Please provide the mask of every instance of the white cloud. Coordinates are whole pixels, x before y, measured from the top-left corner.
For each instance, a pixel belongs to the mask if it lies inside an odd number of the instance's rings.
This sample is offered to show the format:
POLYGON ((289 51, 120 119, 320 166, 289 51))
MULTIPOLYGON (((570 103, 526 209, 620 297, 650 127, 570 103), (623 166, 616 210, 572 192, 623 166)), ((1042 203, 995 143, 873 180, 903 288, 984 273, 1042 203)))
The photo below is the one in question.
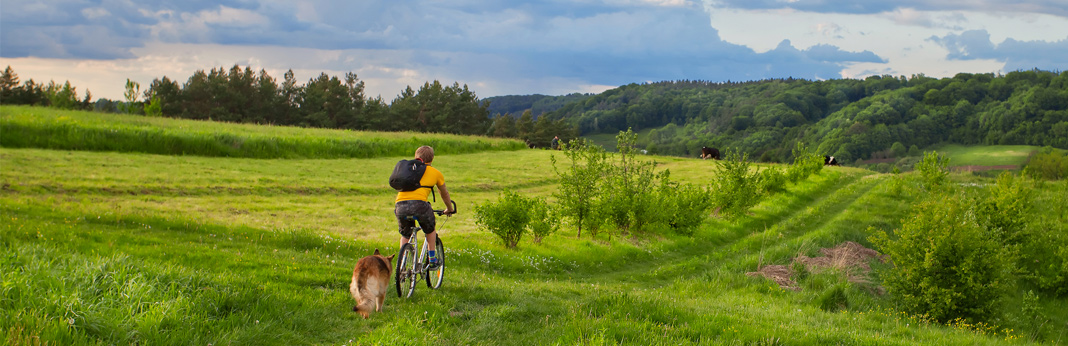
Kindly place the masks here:
POLYGON ((83 16, 88 19, 93 20, 106 17, 110 15, 110 12, 103 8, 86 8, 81 11, 83 16))
POLYGON ((949 50, 926 41, 929 37, 961 32, 971 29, 987 29, 995 43, 1010 38, 1026 40, 1056 41, 1068 38, 1068 19, 1051 15, 1019 14, 992 15, 974 12, 929 12, 912 9, 901 9, 881 14, 833 14, 780 10, 745 10, 714 8, 709 11, 712 24, 724 40, 749 47, 758 52, 770 51, 782 40, 789 40, 801 50, 820 44, 835 45, 846 51, 870 51, 889 60, 885 63, 851 63, 841 74, 847 77, 862 76, 865 71, 879 71, 895 75, 907 75, 923 73, 929 76, 951 76, 959 72, 992 72, 1000 70, 1005 66, 1004 62, 991 59, 970 60, 966 62, 946 60, 949 50))
POLYGON ((206 24, 211 24, 238 27, 261 27, 269 24, 269 20, 261 14, 245 9, 237 9, 224 6, 220 6, 219 10, 207 11, 200 11, 197 15, 186 17, 186 20, 192 22, 202 22, 206 24))

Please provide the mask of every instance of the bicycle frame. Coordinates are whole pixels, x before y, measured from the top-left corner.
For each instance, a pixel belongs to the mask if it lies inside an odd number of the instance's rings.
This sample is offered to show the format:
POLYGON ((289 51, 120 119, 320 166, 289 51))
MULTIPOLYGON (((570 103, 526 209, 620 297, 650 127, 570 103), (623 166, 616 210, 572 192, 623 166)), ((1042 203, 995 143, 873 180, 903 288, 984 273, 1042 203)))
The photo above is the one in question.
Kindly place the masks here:
MULTIPOLYGON (((440 265, 432 270, 428 270, 427 264, 428 248, 429 244, 424 241, 420 250, 418 236, 422 231, 422 226, 413 226, 411 234, 407 242, 402 245, 398 253, 395 281, 398 297, 409 297, 413 294, 416 281, 420 278, 424 278, 429 288, 436 289, 440 286, 444 276, 444 249, 440 236, 437 239, 435 248, 439 251, 440 265), (432 277, 433 272, 438 274, 432 277)), ((407 216, 408 220, 419 221, 416 216, 407 216)), ((444 215, 444 210, 433 210, 438 215, 444 215)), ((455 210, 455 202, 453 202, 453 210, 455 210)))

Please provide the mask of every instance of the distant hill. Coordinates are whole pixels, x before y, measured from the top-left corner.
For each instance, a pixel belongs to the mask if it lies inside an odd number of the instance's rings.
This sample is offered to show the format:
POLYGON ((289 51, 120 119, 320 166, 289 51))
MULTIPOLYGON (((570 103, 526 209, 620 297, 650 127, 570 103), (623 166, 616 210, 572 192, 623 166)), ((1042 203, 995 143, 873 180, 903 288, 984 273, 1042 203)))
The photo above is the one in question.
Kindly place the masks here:
POLYGON ((594 95, 595 94, 587 94, 573 93, 568 95, 558 96, 551 96, 538 94, 530 95, 516 95, 498 96, 485 98, 482 100, 491 102, 488 110, 491 117, 500 114, 509 114, 517 118, 526 110, 532 110, 532 115, 535 119, 542 114, 556 110, 569 103, 582 101, 594 95))
POLYGON ((1003 75, 962 73, 950 78, 874 76, 863 79, 842 79, 819 81, 780 79, 745 82, 670 81, 627 85, 582 98, 582 102, 571 102, 545 114, 550 120, 562 119, 576 126, 583 136, 600 133, 613 134, 629 128, 649 134, 639 137, 639 145, 653 153, 682 156, 696 156, 701 147, 735 148, 760 161, 790 161, 797 142, 804 142, 822 154, 835 156, 845 163, 852 163, 859 159, 881 158, 942 144, 983 145, 1032 145, 1068 148, 1068 73, 1033 70, 1012 72, 1003 75))

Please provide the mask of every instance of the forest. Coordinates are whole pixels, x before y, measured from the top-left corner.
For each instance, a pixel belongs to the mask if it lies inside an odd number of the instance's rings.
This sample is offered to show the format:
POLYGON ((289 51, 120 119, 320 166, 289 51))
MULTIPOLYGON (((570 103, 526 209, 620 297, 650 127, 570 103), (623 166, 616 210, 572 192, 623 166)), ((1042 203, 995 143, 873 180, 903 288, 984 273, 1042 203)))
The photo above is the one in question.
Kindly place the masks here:
POLYGON ((1010 72, 1005 75, 960 73, 951 78, 872 76, 862 80, 842 79, 820 81, 781 79, 741 82, 671 81, 625 85, 565 106, 544 115, 554 120, 563 119, 577 126, 581 134, 613 133, 630 128, 638 132, 649 131, 640 144, 651 153, 682 156, 697 156, 702 146, 737 149, 766 162, 789 162, 795 143, 802 142, 814 147, 819 153, 838 157, 840 162, 852 163, 856 160, 899 156, 940 143, 953 143, 969 145, 1020 144, 1068 148, 1068 72, 1031 71, 1010 72))
MULTIPOLYGON (((0 78, 0 102, 13 105, 38 105, 64 109, 137 114, 187 119, 320 128, 380 131, 404 131, 469 135, 492 135, 489 102, 482 100, 464 84, 445 85, 438 81, 427 82, 416 90, 409 86, 388 104, 381 97, 369 98, 364 95, 364 83, 352 72, 341 78, 324 73, 300 85, 291 70, 285 73, 280 83, 263 69, 256 73, 249 67, 234 66, 230 69, 214 68, 209 71, 198 70, 183 83, 165 76, 154 79, 143 91, 139 83, 126 80, 124 100, 93 99, 87 90, 83 99, 69 82, 59 84, 53 81, 43 84, 30 79, 20 84, 18 76, 9 65, 0 78)), ((544 134, 537 146, 546 146, 556 133, 564 137, 574 132, 563 121, 530 123, 529 129, 519 133, 529 140, 536 133, 544 134)), ((499 133, 498 137, 517 136, 514 129, 499 133)))
POLYGON ((804 143, 822 155, 829 155, 848 165, 860 160, 913 156, 934 145, 949 143, 967 145, 1032 145, 1068 148, 1068 72, 1033 70, 994 74, 961 73, 949 78, 890 76, 815 81, 790 78, 740 82, 717 82, 684 80, 625 85, 597 94, 499 96, 481 99, 465 85, 427 82, 416 90, 409 86, 391 101, 364 96, 364 83, 352 72, 341 78, 324 73, 300 85, 290 69, 280 83, 265 72, 237 66, 197 71, 182 84, 165 76, 152 81, 144 91, 138 83, 126 80, 126 101, 93 100, 88 90, 83 99, 69 83, 35 83, 32 79, 20 84, 18 77, 9 66, 0 79, 0 100, 5 104, 45 105, 65 109, 78 109, 231 122, 359 130, 428 132, 518 138, 531 147, 544 148, 557 136, 565 141, 592 134, 614 134, 631 128, 639 134, 638 146, 650 154, 696 157, 701 147, 733 148, 763 162, 790 162, 796 142, 804 143))

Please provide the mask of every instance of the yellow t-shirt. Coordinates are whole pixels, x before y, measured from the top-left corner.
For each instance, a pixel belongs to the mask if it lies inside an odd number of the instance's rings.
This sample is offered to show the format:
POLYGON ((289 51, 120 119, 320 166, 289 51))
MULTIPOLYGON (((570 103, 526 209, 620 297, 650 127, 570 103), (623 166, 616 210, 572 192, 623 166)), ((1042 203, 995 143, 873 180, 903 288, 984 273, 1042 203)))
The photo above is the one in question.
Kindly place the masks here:
MULTIPOLYGON (((428 164, 424 173, 420 181, 420 185, 427 186, 439 186, 445 183, 443 174, 435 168, 428 164)), ((431 192, 431 188, 420 188, 413 191, 402 191, 398 192, 395 202, 410 200, 415 200, 428 201, 431 192)))

